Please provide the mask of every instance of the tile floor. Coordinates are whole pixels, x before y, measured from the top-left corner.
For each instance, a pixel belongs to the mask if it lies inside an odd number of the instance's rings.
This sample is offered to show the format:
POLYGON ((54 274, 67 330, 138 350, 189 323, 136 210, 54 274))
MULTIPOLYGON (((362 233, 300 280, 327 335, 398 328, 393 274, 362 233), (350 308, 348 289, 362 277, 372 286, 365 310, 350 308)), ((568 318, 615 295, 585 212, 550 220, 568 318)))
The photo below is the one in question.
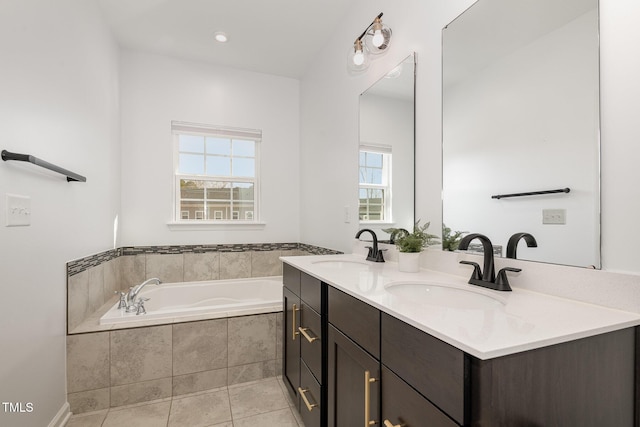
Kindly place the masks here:
POLYGON ((240 427, 268 427, 272 426, 297 427, 305 427, 297 414, 280 376, 263 380, 240 384, 156 401, 144 404, 126 406, 72 416, 66 427, 240 427))

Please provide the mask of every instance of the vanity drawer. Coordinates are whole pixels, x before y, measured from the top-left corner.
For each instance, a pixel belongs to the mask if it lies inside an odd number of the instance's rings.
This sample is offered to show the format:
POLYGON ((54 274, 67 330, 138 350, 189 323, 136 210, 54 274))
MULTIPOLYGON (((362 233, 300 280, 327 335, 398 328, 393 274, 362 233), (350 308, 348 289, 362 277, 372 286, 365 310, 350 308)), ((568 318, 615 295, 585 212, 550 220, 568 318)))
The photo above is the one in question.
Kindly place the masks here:
POLYGON ((322 284, 320 280, 310 275, 300 271, 300 297, 306 304, 311 306, 317 313, 322 313, 322 284))
POLYGON ((283 263, 283 285, 291 291, 298 296, 300 296, 301 289, 301 272, 294 267, 286 263, 283 263))
POLYGON ((328 289, 328 321, 362 347, 378 360, 380 356, 380 311, 373 307, 341 291, 329 286, 328 289))
MULTIPOLYGON (((417 427, 421 426, 438 427, 458 427, 458 425, 401 379, 383 365, 381 374, 382 388, 382 417, 383 423, 389 422, 393 426, 400 425, 404 427, 417 427)), ((384 427, 389 424, 383 424, 384 427)))
POLYGON ((301 357, 308 366, 308 367, 318 381, 322 383, 322 327, 321 316, 308 305, 303 302, 302 306, 299 332, 301 357))
POLYGON ((381 326, 381 361, 390 369, 460 424, 463 425, 465 421, 465 393, 468 389, 467 385, 469 364, 464 352, 428 334, 389 315, 382 313, 381 326))
POLYGON ((300 401, 299 404, 299 411, 305 427, 321 427, 321 414, 323 410, 321 403, 321 387, 304 362, 300 366, 300 387, 298 391, 300 401))

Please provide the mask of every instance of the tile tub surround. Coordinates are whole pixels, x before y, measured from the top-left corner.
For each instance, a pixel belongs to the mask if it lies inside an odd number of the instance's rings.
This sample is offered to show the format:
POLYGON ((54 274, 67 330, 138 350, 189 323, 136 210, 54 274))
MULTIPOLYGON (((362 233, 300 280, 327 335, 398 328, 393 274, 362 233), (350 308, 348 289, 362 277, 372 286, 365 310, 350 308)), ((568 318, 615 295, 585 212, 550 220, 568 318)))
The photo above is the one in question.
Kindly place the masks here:
POLYGON ((67 334, 86 332, 86 328, 78 327, 106 303, 115 300, 115 291, 125 291, 151 277, 158 277, 165 282, 174 282, 276 276, 282 275, 282 268, 279 256, 334 253, 337 251, 296 243, 279 243, 273 244, 211 245, 123 247, 69 262, 67 266, 67 334))
POLYGON ((277 376, 281 369, 280 336, 282 332, 282 312, 239 317, 73 335, 67 336, 67 397, 73 413, 82 413, 162 399, 277 376))

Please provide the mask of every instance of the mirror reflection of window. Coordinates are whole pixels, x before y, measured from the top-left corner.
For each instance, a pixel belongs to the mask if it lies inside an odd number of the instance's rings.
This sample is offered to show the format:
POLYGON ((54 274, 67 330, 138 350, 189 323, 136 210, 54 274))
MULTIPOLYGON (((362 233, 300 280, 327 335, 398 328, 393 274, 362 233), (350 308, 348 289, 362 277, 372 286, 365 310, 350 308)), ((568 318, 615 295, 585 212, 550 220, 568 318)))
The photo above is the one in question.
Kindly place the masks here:
POLYGON ((391 222, 391 168, 392 160, 391 147, 361 145, 359 157, 359 221, 372 221, 391 222))

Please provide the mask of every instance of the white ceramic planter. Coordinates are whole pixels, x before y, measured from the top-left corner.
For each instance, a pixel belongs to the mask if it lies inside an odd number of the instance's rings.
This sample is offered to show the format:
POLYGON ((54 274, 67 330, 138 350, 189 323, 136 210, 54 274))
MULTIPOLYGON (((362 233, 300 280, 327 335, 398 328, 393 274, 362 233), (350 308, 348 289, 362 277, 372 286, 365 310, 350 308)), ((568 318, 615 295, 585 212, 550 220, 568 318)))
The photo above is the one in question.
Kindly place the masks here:
POLYGON ((399 271, 406 272, 418 272, 420 268, 420 252, 409 253, 403 252, 398 252, 398 265, 399 271))

